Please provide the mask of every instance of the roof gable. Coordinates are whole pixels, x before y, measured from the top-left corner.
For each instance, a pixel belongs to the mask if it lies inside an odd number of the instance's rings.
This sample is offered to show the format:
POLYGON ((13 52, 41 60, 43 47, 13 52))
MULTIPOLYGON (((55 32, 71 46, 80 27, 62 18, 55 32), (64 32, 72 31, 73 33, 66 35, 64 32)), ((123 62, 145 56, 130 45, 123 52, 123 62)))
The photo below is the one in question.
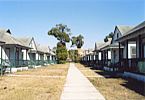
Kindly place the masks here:
MULTIPOLYGON (((134 28, 136 26, 129 26, 117 25, 115 28, 116 31, 116 28, 120 31, 121 35, 125 34, 126 32, 134 28)), ((114 32, 115 32, 115 31, 114 30, 114 32)))
POLYGON ((96 49, 99 50, 105 47, 110 45, 112 40, 112 38, 108 38, 108 41, 104 43, 98 48, 96 49))
POLYGON ((96 42, 95 45, 95 50, 104 43, 105 42, 96 42))
POLYGON ((13 44, 18 45, 29 48, 29 46, 27 44, 13 36, 10 31, 9 29, 0 29, 0 40, 4 42, 6 43, 4 44, 13 44))

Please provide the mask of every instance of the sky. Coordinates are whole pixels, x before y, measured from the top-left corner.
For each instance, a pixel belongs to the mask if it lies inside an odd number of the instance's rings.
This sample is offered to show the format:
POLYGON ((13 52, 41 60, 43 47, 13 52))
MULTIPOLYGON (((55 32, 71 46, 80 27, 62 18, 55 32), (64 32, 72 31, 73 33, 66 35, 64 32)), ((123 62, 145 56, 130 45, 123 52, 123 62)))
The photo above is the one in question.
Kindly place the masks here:
MULTIPOLYGON (((83 50, 88 50, 88 48, 94 48, 95 46, 95 42, 103 42, 106 35, 107 36, 110 32, 114 32, 115 26, 118 25, 136 26, 142 22, 145 21, 145 0, 0 0, 0 29, 10 29, 11 32, 13 36, 18 37, 34 37, 35 42, 40 44, 40 45, 44 46, 48 45, 51 49, 59 42, 55 37, 47 35, 47 32, 52 28, 61 23, 65 25, 67 25, 67 27, 71 29, 71 33, 72 33, 71 37, 80 35, 84 36, 84 44, 82 47, 83 50)), ((71 42, 67 44, 67 48, 70 49, 76 49, 76 47, 69 47, 71 46, 71 42)))

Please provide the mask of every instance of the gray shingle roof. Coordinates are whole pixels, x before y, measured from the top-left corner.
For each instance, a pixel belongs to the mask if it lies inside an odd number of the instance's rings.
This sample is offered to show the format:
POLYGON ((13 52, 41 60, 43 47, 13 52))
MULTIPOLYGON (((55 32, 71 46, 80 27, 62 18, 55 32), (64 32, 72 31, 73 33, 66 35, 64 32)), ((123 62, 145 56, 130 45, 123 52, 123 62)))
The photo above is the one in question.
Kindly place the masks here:
POLYGON ((97 48, 103 44, 105 42, 97 42, 94 44, 98 47, 97 48))
POLYGON ((91 52, 95 49, 93 48, 90 48, 88 49, 90 53, 91 52))
POLYGON ((108 38, 108 41, 104 43, 99 47, 96 49, 99 50, 105 47, 110 45, 112 40, 112 38, 108 38))
POLYGON ((117 27, 122 35, 123 35, 128 31, 134 28, 136 26, 126 26, 119 25, 115 26, 117 27))
POLYGON ((34 37, 15 37, 18 39, 24 42, 28 45, 29 45, 29 44, 33 38, 34 37))
POLYGON ((37 50, 38 51, 45 53, 45 51, 41 48, 40 44, 36 44, 37 50))
POLYGON ((55 52, 54 54, 51 50, 50 53, 51 55, 55 55, 55 52))
POLYGON ((125 33, 124 34, 124 35, 117 39, 115 40, 120 40, 120 39, 129 35, 143 28, 145 28, 145 21, 143 22, 130 30, 125 33))
POLYGON ((9 29, 0 29, 0 40, 4 42, 6 43, 4 44, 8 44, 13 45, 11 44, 15 45, 18 45, 23 47, 30 48, 27 44, 22 41, 21 41, 12 35, 9 29))
POLYGON ((48 53, 50 52, 48 52, 49 46, 39 46, 39 49, 40 47, 42 51, 43 49, 43 52, 48 53))

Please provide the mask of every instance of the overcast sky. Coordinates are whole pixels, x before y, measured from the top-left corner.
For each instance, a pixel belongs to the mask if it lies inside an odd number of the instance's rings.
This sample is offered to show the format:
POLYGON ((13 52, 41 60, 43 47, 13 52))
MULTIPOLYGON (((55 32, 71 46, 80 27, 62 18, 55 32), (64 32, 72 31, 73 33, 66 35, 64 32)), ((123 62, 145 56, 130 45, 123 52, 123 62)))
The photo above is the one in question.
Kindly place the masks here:
MULTIPOLYGON (((83 50, 87 50, 89 48, 94 48, 95 44, 95 42, 103 42, 105 36, 109 34, 111 32, 113 32, 116 25, 126 25, 135 26, 139 24, 145 20, 145 0, 9 0, 3 1, 5 0, 0 0, 0 29, 10 29, 11 32, 13 36, 18 37, 34 37, 35 42, 40 44, 41 45, 49 45, 51 49, 52 48, 57 45, 58 40, 52 36, 48 36, 47 33, 52 27, 55 27, 55 25, 61 23, 67 25, 71 30, 72 36, 77 36, 80 34, 84 36, 84 42, 85 42, 82 48, 83 50)), ((67 46, 68 49, 72 49, 70 47, 71 43, 68 43, 67 46)))

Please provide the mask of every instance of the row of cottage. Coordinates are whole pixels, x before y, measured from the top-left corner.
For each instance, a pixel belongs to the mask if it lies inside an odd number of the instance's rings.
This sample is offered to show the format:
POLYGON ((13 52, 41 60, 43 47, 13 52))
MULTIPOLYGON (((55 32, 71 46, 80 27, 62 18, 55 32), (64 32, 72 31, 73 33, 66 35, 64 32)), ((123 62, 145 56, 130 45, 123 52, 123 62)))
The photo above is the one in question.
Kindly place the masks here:
POLYGON ((96 42, 95 44, 95 48, 93 49, 89 49, 87 54, 86 51, 83 57, 82 60, 81 64, 82 63, 96 66, 97 68, 101 68, 108 71, 118 72, 122 72, 128 76, 131 75, 129 76, 137 75, 135 76, 140 77, 139 79, 144 81, 145 83, 145 76, 141 76, 141 75, 145 75, 145 21, 136 26, 121 26, 119 25, 115 26, 113 38, 108 38, 108 41, 103 43, 104 42, 96 42))
POLYGON ((36 44, 33 37, 14 37, 11 33, 9 29, 0 29, 0 65, 1 75, 3 75, 3 71, 8 72, 16 72, 18 70, 26 70, 32 68, 36 68, 41 66, 45 66, 47 65, 56 63, 55 52, 54 52, 51 50, 50 50, 49 46, 41 46, 38 44, 36 44))

